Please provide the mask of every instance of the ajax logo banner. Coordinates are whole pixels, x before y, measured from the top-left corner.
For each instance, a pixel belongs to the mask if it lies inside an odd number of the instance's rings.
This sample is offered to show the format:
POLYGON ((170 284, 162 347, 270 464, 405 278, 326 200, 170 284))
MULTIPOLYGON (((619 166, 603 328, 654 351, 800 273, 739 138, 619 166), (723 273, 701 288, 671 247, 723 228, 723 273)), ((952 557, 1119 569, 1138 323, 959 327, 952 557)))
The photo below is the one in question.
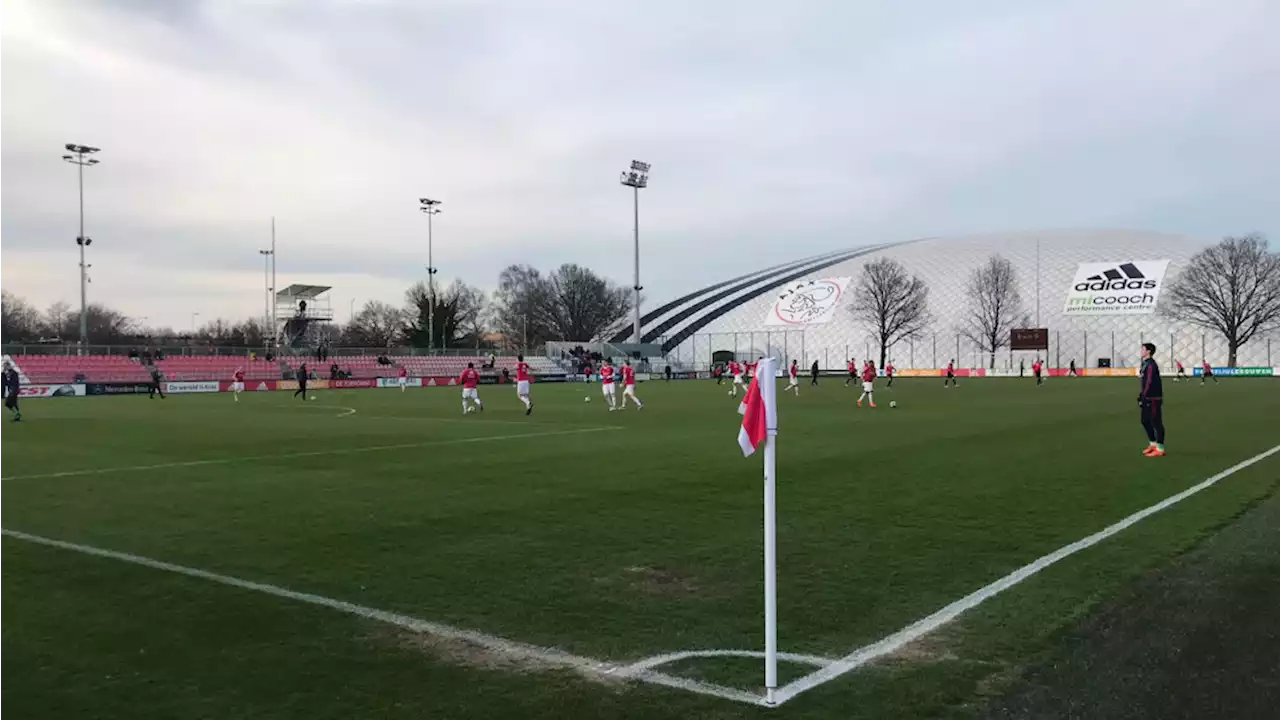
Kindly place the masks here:
POLYGON ((1154 313, 1170 260, 1135 261, 1080 263, 1068 291, 1064 313, 1068 315, 1117 315, 1154 313))
POLYGON ((824 324, 831 320, 848 285, 852 279, 848 277, 839 277, 802 281, 788 286, 775 300, 765 320, 765 324, 775 326, 824 324))

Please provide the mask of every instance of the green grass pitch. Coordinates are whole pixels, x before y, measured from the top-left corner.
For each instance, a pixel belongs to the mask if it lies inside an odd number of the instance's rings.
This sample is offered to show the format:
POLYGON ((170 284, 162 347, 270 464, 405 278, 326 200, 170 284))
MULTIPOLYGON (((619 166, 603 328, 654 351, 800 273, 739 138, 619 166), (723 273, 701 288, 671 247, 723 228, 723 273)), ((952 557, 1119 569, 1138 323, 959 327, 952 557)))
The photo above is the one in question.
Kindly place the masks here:
MULTIPOLYGON (((357 604, 623 665, 669 651, 762 648, 761 464, 737 449, 737 402, 710 381, 642 382, 643 411, 606 412, 597 385, 534 384, 535 413, 527 418, 511 387, 481 387, 486 411, 463 417, 456 389, 316 391, 316 402, 301 403, 288 392, 177 396, 151 402, 144 396, 24 401, 25 421, 3 430, 3 528, 136 555, 357 604)), ((1066 625, 1133 578, 1184 550, 1275 490, 1280 478, 1279 454, 1025 581, 902 651, 770 709, 644 683, 611 681, 279 597, 16 539, 3 538, 3 710, 21 718, 602 718, 857 718, 963 716, 979 712, 984 698, 1048 648, 1066 625)), ((1134 380, 1053 378, 1039 389, 1028 379, 971 379, 945 391, 938 379, 903 379, 877 391, 878 409, 853 407, 857 390, 825 377, 820 386, 778 396, 779 637, 783 651, 837 658, 915 621, 1031 561, 1280 443, 1280 385, 1269 379, 1224 379, 1219 386, 1166 382, 1169 456, 1144 459, 1134 380)), ((703 657, 663 667, 670 674, 757 692, 763 680, 759 659, 703 657)), ((807 670, 784 662, 783 682, 807 670)))

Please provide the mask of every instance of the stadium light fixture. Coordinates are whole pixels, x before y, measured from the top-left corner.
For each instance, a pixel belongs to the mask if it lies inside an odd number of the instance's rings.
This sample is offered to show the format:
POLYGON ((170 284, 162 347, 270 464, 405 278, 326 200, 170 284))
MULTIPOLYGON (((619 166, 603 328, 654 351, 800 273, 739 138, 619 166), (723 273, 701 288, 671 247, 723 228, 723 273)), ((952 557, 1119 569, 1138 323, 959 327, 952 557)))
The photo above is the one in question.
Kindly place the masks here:
POLYGON ((85 234, 84 205, 84 168, 97 165, 100 161, 90 156, 99 152, 99 148, 67 142, 63 148, 69 153, 62 155, 62 160, 78 166, 79 224, 79 233, 75 240, 79 250, 79 264, 81 297, 80 320, 80 352, 83 353, 87 342, 87 287, 88 281, 85 249, 93 241, 85 234))
POLYGON ((643 288, 640 283, 639 221, 638 202, 638 193, 640 189, 648 187, 648 174, 651 167, 649 163, 636 160, 632 160, 630 169, 622 172, 620 178, 620 184, 633 188, 634 240, 634 274, 633 293, 634 318, 633 341, 638 344, 642 341, 641 326, 640 293, 643 288))
POLYGON ((428 263, 426 267, 428 274, 428 288, 429 292, 428 307, 428 345, 429 353, 434 352, 434 306, 436 301, 434 285, 434 277, 438 270, 434 265, 433 258, 433 216, 443 211, 440 207, 442 201, 426 198, 419 198, 420 211, 428 216, 428 263))

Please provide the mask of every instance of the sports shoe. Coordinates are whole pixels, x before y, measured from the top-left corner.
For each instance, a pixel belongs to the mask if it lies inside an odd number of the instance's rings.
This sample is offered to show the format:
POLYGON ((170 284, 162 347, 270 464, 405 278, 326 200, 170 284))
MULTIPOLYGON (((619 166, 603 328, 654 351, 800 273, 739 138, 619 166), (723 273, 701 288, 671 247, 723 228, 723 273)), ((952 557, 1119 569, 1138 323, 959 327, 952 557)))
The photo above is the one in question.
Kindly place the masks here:
POLYGON ((1154 450, 1156 450, 1156 447, 1152 445, 1147 445, 1142 451, 1142 455, 1147 456, 1151 455, 1154 450))
POLYGON ((1161 457, 1165 456, 1166 452, 1164 449, 1156 448, 1146 455, 1149 457, 1161 457))

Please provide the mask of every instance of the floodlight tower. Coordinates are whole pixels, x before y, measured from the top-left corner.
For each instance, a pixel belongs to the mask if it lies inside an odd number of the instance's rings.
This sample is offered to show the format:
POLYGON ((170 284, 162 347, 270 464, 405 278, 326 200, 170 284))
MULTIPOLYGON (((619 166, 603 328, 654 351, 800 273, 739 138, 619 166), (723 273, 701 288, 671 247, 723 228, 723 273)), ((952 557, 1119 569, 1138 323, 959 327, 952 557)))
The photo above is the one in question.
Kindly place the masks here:
POLYGON ((429 293, 428 306, 428 337, 429 353, 434 353, 434 307, 436 300, 434 285, 434 276, 437 272, 433 259, 433 216, 443 211, 440 207, 442 201, 425 198, 420 198, 420 209, 428 218, 428 263, 426 267, 428 274, 428 289, 429 293))
POLYGON ((274 254, 274 249, 261 249, 257 252, 264 257, 264 302, 263 335, 265 340, 268 332, 268 327, 271 323, 271 302, 270 267, 274 254))
POLYGON ((84 169, 99 164, 99 160, 90 156, 101 150, 97 148, 73 143, 64 144, 64 149, 69 153, 62 156, 62 160, 78 166, 79 210, 79 234, 76 239, 79 250, 80 290, 81 299, 80 320, 80 348, 82 353, 87 342, 87 271, 85 249, 93 241, 85 235, 84 208, 84 169))
POLYGON ((641 329, 640 294, 642 288, 640 282, 640 271, 638 193, 640 189, 647 187, 650 164, 642 161, 632 160, 629 171, 621 172, 620 181, 622 185, 631 187, 633 191, 634 203, 634 277, 633 291, 634 319, 634 342, 638 344, 642 342, 641 329))

